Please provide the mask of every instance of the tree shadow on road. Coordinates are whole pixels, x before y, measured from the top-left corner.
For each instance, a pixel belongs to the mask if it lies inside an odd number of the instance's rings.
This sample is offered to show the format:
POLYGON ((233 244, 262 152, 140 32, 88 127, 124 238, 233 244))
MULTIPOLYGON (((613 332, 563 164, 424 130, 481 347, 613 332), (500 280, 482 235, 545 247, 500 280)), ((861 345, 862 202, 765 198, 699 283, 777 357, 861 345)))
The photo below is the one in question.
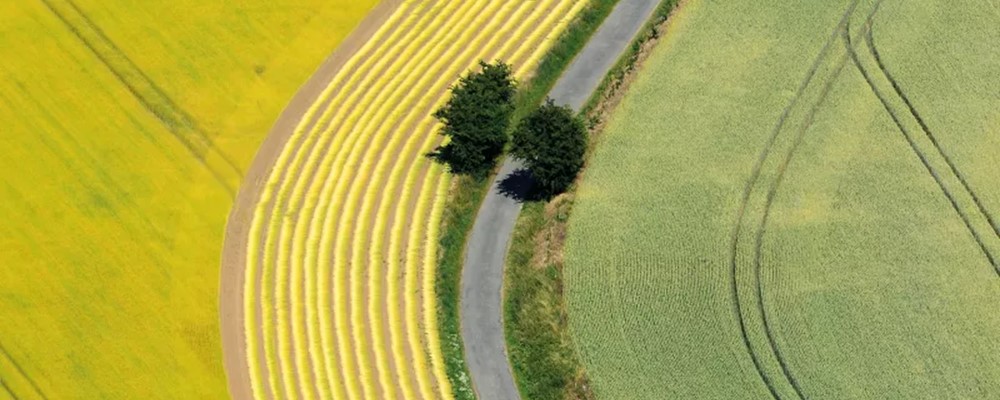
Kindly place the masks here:
POLYGON ((535 180, 530 171, 523 168, 519 168, 508 175, 497 185, 497 193, 521 203, 535 201, 544 200, 543 196, 535 189, 535 180))

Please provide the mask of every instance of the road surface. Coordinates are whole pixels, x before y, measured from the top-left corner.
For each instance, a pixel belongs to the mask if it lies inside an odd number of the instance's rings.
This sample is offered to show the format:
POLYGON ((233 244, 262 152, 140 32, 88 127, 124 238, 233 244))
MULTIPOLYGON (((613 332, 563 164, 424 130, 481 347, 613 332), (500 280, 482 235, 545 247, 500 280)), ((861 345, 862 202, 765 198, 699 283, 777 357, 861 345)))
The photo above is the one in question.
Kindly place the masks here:
MULTIPOLYGON (((499 191, 500 183, 523 166, 517 160, 506 159, 478 213, 469 238, 462 276, 460 308, 461 332, 465 347, 465 354, 473 385, 480 400, 514 400, 521 399, 513 378, 506 350, 502 320, 503 313, 502 304, 503 271, 509 243, 521 206, 518 196, 526 193, 513 193, 509 190, 499 191)), ((549 94, 556 103, 579 110, 588 99, 652 15, 661 0, 620 0, 611 13, 578 56, 573 61, 549 94)))

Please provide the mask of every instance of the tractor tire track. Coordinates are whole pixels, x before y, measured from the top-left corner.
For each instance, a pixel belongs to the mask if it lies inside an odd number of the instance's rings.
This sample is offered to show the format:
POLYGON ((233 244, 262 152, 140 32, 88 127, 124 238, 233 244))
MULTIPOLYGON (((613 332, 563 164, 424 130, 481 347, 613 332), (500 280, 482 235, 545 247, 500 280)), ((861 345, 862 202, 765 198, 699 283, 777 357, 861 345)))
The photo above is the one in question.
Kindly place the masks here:
POLYGON ((963 187, 969 194, 975 203, 977 207, 989 223, 993 230, 995 235, 1000 239, 1000 225, 983 204, 980 199, 952 159, 944 150, 924 119, 917 110, 910 99, 905 93, 901 86, 885 65, 874 41, 873 29, 869 29, 866 35, 866 43, 879 68, 890 83, 894 90, 907 107, 909 111, 917 122, 921 129, 947 164, 950 170, 961 183, 963 187))
POLYGON ((0 390, 1 388, 0 393, 5 393, 9 395, 12 399, 16 400, 20 400, 18 396, 15 394, 13 392, 6 384, 1 378, 0 380, 0 390))
POLYGON ((773 398, 782 399, 774 384, 764 371, 761 361, 754 350, 749 338, 746 319, 742 309, 737 278, 737 256, 743 223, 753 190, 762 173, 763 167, 770 154, 792 111, 802 98, 822 64, 832 49, 840 32, 846 29, 849 20, 859 4, 861 0, 854 0, 844 12, 838 24, 818 54, 792 99, 782 112, 762 151, 751 170, 751 175, 744 188, 734 230, 731 236, 730 247, 730 290, 733 301, 733 309, 737 319, 741 338, 745 347, 758 374, 773 398))
MULTIPOLYGON (((848 55, 844 54, 840 59, 831 78, 823 87, 816 102, 806 116, 805 120, 796 132, 791 147, 779 165, 775 179, 767 193, 762 217, 754 237, 754 253, 753 268, 757 302, 756 307, 761 316, 765 336, 769 346, 784 375, 800 399, 807 399, 801 385, 792 372, 777 342, 764 299, 764 293, 762 281, 762 258, 763 240, 775 198, 786 174, 787 170, 799 148, 804 141, 805 134, 812 125, 843 70, 847 66, 848 55)), ((879 7, 881 0, 876 3, 868 17, 871 21, 879 7)), ((849 27, 845 27, 840 34, 849 35, 849 27)))
POLYGON ((102 63, 143 107, 157 118, 160 122, 213 176, 231 196, 235 196, 236 191, 231 182, 232 179, 240 180, 244 173, 232 159, 218 148, 208 135, 199 128, 194 118, 180 107, 113 42, 99 26, 95 24, 83 10, 71 0, 42 0, 42 2, 59 21, 64 24, 87 49, 99 59, 102 63), (208 164, 207 155, 213 152, 223 161, 223 171, 208 164))
MULTIPOLYGON (((962 210, 953 193, 948 189, 939 173, 932 165, 927 155, 923 153, 913 137, 912 133, 905 127, 897 111, 892 106, 885 95, 876 85, 870 73, 861 62, 857 54, 853 49, 850 37, 846 35, 845 40, 855 65, 864 78, 873 93, 878 99, 900 132, 904 137, 910 147, 926 169, 969 231, 985 256, 998 275, 1000 275, 1000 267, 997 263, 997 259, 991 254, 982 237, 974 228, 969 218, 962 210)), ((869 20, 869 31, 871 23, 869 20)))
MULTIPOLYGON (((6 361, 9 364, 14 367, 16 371, 29 385, 38 397, 44 400, 48 400, 48 398, 41 389, 37 382, 29 376, 20 364, 13 359, 1 342, 0 345, 0 362, 6 361)), ((4 384, 3 387, 17 400, 19 397, 12 389, 4 384)), ((0 379, 0 383, 4 383, 2 379, 0 379)))

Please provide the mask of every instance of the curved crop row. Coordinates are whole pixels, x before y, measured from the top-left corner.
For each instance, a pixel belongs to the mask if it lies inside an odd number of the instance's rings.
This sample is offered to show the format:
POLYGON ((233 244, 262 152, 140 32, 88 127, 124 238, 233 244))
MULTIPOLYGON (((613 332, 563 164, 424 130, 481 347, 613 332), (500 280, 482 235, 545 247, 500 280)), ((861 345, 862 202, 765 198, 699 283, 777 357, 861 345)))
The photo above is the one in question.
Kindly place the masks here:
POLYGON ((306 113, 286 143, 269 174, 251 222, 244 289, 245 333, 252 390, 256 398, 288 399, 363 398, 452 398, 437 335, 434 285, 438 232, 450 178, 440 166, 432 164, 424 155, 440 143, 437 121, 430 114, 447 100, 448 88, 481 59, 501 59, 514 65, 516 78, 525 79, 551 42, 586 2, 555 0, 498 2, 478 0, 465 2, 405 1, 336 75, 306 113))

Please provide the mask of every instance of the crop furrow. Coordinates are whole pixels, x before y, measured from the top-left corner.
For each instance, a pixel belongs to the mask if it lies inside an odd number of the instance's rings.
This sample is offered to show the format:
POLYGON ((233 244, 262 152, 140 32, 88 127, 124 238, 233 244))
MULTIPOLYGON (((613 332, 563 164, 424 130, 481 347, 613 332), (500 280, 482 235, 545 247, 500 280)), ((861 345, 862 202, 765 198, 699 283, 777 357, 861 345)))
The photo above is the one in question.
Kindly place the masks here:
MULTIPOLYGON (((334 352, 333 348, 324 347, 321 339, 328 335, 321 333, 318 321, 321 306, 318 302, 320 287, 317 281, 322 269, 316 258, 315 222, 326 217, 324 208, 320 210, 318 199, 314 192, 318 185, 317 181, 330 174, 326 164, 320 161, 333 150, 333 136, 341 137, 343 135, 333 135, 331 131, 334 127, 328 122, 321 130, 314 130, 313 135, 322 139, 309 146, 309 158, 306 163, 311 171, 299 179, 292 197, 298 199, 298 204, 292 208, 298 211, 304 221, 294 220, 295 228, 292 251, 292 258, 296 270, 305 270, 306 297, 304 303, 297 304, 301 308, 305 305, 304 315, 300 314, 296 323, 302 331, 309 330, 309 334, 299 338, 307 343, 312 362, 305 364, 299 361, 300 365, 323 372, 323 377, 315 382, 319 389, 321 398, 329 398, 335 389, 343 397, 342 384, 333 372, 335 364, 327 362, 328 354, 334 352)), ((412 16, 426 16, 426 10, 419 8, 406 10, 412 16)), ((331 101, 324 109, 343 109, 331 101)))
MULTIPOLYGON (((417 175, 418 171, 424 171, 427 161, 422 155, 430 151, 438 141, 433 133, 436 128, 436 121, 429 117, 431 109, 415 111, 414 116, 423 116, 423 120, 400 148, 398 142, 403 135, 396 135, 392 142, 384 152, 395 153, 392 157, 382 157, 376 167, 376 177, 369 181, 365 198, 378 199, 374 233, 371 238, 377 245, 369 246, 369 265, 381 265, 385 263, 382 253, 384 242, 382 237, 389 224, 387 220, 390 205, 397 210, 397 215, 392 219, 393 223, 407 223, 405 216, 400 212, 407 211, 408 200, 397 203, 405 193, 398 193, 401 175, 404 170, 410 171, 403 186, 403 191, 408 192, 432 177, 425 172, 417 175), (379 183, 384 179, 384 170, 389 160, 395 160, 387 185, 383 187, 379 183), (414 147, 422 137, 423 143, 418 150, 414 147), (378 188, 380 195, 374 192, 378 188)), ((476 55, 469 54, 470 47, 457 57, 451 56, 442 57, 447 59, 462 60, 457 66, 484 56, 491 51, 476 55)), ((435 93, 427 97, 440 99, 431 108, 439 107, 445 99, 447 87, 440 85, 434 88, 435 93)), ((390 252, 390 259, 387 274, 390 283, 398 273, 398 264, 395 260, 395 252, 390 252)), ((398 312, 393 311, 388 319, 393 332, 399 332, 398 312)), ((386 346, 395 348, 396 358, 402 360, 408 359, 399 352, 402 347, 398 342, 402 335, 393 334, 396 345, 386 346)), ((515 22, 514 18, 498 18, 495 22, 504 21, 504 26, 500 29, 506 32, 515 22)), ((492 35, 490 41, 483 48, 490 49, 496 47, 501 35, 492 35)), ((420 331, 416 325, 407 330, 413 335, 420 331)), ((518 6, 518 12, 524 11, 527 6, 525 2, 518 6)), ((377 205, 366 202, 366 208, 374 209, 377 205)), ((426 396, 430 394, 430 386, 422 386, 422 390, 428 390, 426 396)), ((392 243, 390 248, 399 248, 399 243, 392 243)), ((368 215, 371 210, 362 210, 362 215, 368 215)), ((377 307, 376 303, 370 303, 370 307, 377 307)), ((506 15, 510 11, 503 11, 501 15, 506 15)), ((486 32, 493 31, 487 27, 486 32)), ((370 308, 369 313, 375 312, 370 308)))
MULTIPOLYGON (((311 225, 309 231, 309 249, 306 253, 306 258, 312 260, 306 264, 332 262, 334 257, 329 252, 331 237, 330 226, 335 226, 341 213, 331 214, 340 208, 335 206, 330 206, 331 200, 338 204, 342 199, 332 200, 335 183, 339 180, 341 173, 346 171, 342 167, 347 155, 346 150, 353 147, 338 143, 336 146, 337 150, 334 156, 330 156, 327 150, 322 151, 321 154, 326 154, 323 164, 323 181, 314 190, 319 189, 318 204, 324 204, 328 206, 321 207, 319 216, 311 219, 311 225)), ((320 315, 321 326, 330 326, 329 315, 334 314, 340 314, 340 311, 334 311, 327 306, 333 303, 329 297, 329 291, 325 290, 320 293, 319 303, 324 307, 320 315)), ((324 281, 321 286, 328 287, 333 270, 329 273, 324 274, 324 281)), ((338 139, 349 135, 347 130, 338 134, 338 139)), ((333 337, 327 337, 323 339, 325 343, 332 343, 333 337)), ((324 348, 332 348, 333 344, 324 344, 324 348)), ((324 334, 332 328, 323 328, 324 334)), ((343 376, 345 380, 353 378, 349 376, 343 376)), ((362 109, 357 105, 354 109, 362 109)), ((340 305, 340 299, 335 302, 340 305)))
MULTIPOLYGON (((275 165, 272 175, 278 177, 275 182, 269 185, 262 195, 261 203, 254 218, 255 227, 250 237, 260 237, 259 245, 263 252, 254 249, 255 240, 251 240, 251 244, 249 261, 253 263, 259 256, 263 260, 269 260, 272 247, 266 244, 275 239, 269 234, 261 235, 259 230, 264 227, 271 227, 268 232, 275 232, 273 220, 285 214, 284 208, 276 203, 283 197, 281 193, 295 174, 288 171, 302 170, 296 159, 288 160, 291 156, 301 154, 300 150, 310 138, 307 128, 318 112, 318 108, 311 108, 303 118, 275 165), (280 189, 276 195, 274 189, 280 189)), ((364 67, 378 59, 378 55, 385 48, 372 47, 376 40, 383 39, 387 32, 391 32, 390 40, 405 32, 410 34, 405 28, 408 24, 397 25, 395 22, 397 13, 385 26, 392 29, 379 31, 373 41, 365 45, 359 53, 346 64, 344 70, 351 70, 364 67), (361 66, 355 65, 358 61, 363 61, 361 66), (371 51, 375 51, 374 55, 366 56, 371 51)), ((335 101, 346 93, 336 89, 351 82, 344 82, 345 74, 338 74, 321 95, 319 103, 336 91, 337 96, 331 101, 335 101)), ((275 386, 275 381, 279 374, 275 373, 272 361, 273 356, 269 355, 266 362, 271 372, 267 374, 271 387, 275 386)), ((274 350, 269 350, 273 339, 268 339, 272 334, 265 328, 263 338, 265 354, 273 354, 274 350)), ((312 123, 311 127, 323 126, 323 121, 329 121, 331 107, 319 119, 320 123, 312 123)), ((272 274, 271 269, 265 265, 263 283, 266 287, 267 277, 272 274)), ((265 315, 271 315, 270 306, 262 307, 265 315)), ((261 303, 267 305, 274 304, 265 297, 261 303)), ((272 317, 266 317, 263 321, 271 321, 272 317)), ((272 397, 279 393, 274 391, 272 397)), ((247 270, 254 271, 252 266, 247 270)), ((253 292, 248 291, 248 297, 253 292)), ((247 338, 253 338, 249 333, 247 338)), ((279 390, 280 394, 286 390, 279 390)), ((248 327, 254 326, 248 323, 248 327)))
MULTIPOLYGON (((408 136, 419 137, 419 133, 412 132, 408 135, 388 135, 395 132, 408 132, 419 117, 430 112, 427 103, 413 107, 407 104, 416 104, 430 93, 432 99, 437 90, 443 94, 447 87, 447 81, 432 81, 429 76, 457 76, 459 63, 453 65, 445 72, 458 49, 450 43, 474 43, 470 48, 477 48, 481 39, 485 37, 485 31, 459 30, 453 33, 460 35, 457 39, 440 41, 435 49, 428 52, 432 56, 416 67, 414 71, 439 71, 435 73, 421 76, 415 82, 408 78, 409 85, 391 98, 401 97, 404 109, 410 110, 394 130, 381 129, 385 119, 374 117, 364 130, 376 133, 379 138, 379 146, 370 146, 362 153, 355 154, 359 175, 353 178, 354 182, 345 183, 350 186, 346 203, 354 208, 347 213, 347 226, 354 226, 353 234, 343 231, 338 238, 338 247, 344 256, 351 255, 352 307, 351 315, 355 339, 365 340, 362 329, 366 326, 360 317, 363 313, 360 298, 352 296, 360 295, 362 288, 362 278, 367 246, 366 240, 369 230, 371 213, 367 210, 375 196, 363 196, 366 190, 379 187, 378 182, 386 164, 381 167, 374 165, 380 160, 389 160, 400 140, 408 136), (358 211, 356 205, 360 205, 362 209, 358 211)), ((485 12, 492 14, 503 4, 498 3, 476 2, 475 10, 490 10, 485 12)), ((452 21, 457 26, 462 26, 473 21, 452 21)), ((418 361, 416 368, 423 375, 424 369, 418 361)), ((480 11, 469 14, 470 20, 478 16, 480 11)), ((356 348, 361 349, 370 348, 365 344, 356 348)), ((385 112, 395 111, 387 106, 385 112)), ((377 110, 376 116, 383 112, 377 110)), ((397 108, 401 105, 393 103, 397 108)))
POLYGON ((434 282, 437 230, 450 176, 422 156, 440 142, 437 123, 429 114, 446 100, 450 84, 480 59, 497 57, 518 64, 518 78, 528 73, 554 35, 582 5, 566 1, 524 2, 477 2, 409 2, 394 13, 390 29, 380 29, 373 40, 339 72, 303 117, 280 153, 256 209, 250 235, 247 279, 245 285, 246 334, 255 396, 259 398, 446 398, 452 396, 436 334, 434 282), (513 45, 512 37, 526 38, 513 45))
MULTIPOLYGON (((348 158, 365 141, 360 141, 363 135, 351 134, 357 124, 366 122, 359 120, 358 113, 369 110, 371 98, 359 98, 356 92, 348 101, 348 105, 338 108, 351 110, 351 116, 347 117, 344 124, 333 124, 331 129, 336 129, 335 135, 339 138, 348 138, 346 142, 334 144, 337 149, 335 155, 325 154, 323 164, 325 178, 321 186, 313 189, 318 191, 319 204, 326 204, 320 211, 323 218, 313 218, 310 234, 311 248, 318 248, 318 257, 313 256, 313 252, 307 253, 307 257, 315 257, 319 263, 329 262, 334 265, 331 272, 333 276, 333 287, 337 288, 333 303, 327 295, 331 293, 327 290, 322 291, 321 304, 334 306, 328 311, 320 313, 327 320, 332 313, 335 318, 338 352, 344 358, 349 353, 353 354, 346 318, 348 313, 345 303, 347 298, 346 281, 343 268, 336 265, 339 260, 344 260, 344 255, 331 253, 335 237, 332 230, 344 215, 343 209, 344 205, 343 186, 348 179, 341 176, 351 169, 345 168, 348 158), (363 103, 354 105, 355 99, 363 103), (334 190, 336 186, 340 186, 339 191, 334 190), (323 224, 321 229, 319 223, 323 224)), ((381 64, 390 59, 402 62, 416 62, 412 59, 399 57, 398 52, 407 52, 405 48, 398 48, 382 57, 381 64)), ((386 75, 400 77, 395 71, 408 68, 402 64, 392 64, 386 75)), ((429 10, 425 11, 433 28, 440 22, 433 16, 442 10, 429 10)), ((348 383, 358 377, 341 367, 342 378, 348 383)), ((352 396, 357 396, 360 388, 351 389, 352 396)), ((326 287, 331 282, 323 282, 321 286, 326 287)), ((338 116, 338 121, 344 121, 342 117, 338 116)), ((408 42, 416 39, 403 39, 408 42)), ((370 86, 368 91, 376 90, 370 86)), ((370 142, 374 137, 365 139, 370 142)), ((322 325, 330 324, 329 320, 322 325)), ((359 78, 365 74, 357 74, 359 78)), ((417 30, 412 30, 415 35, 417 30)))

